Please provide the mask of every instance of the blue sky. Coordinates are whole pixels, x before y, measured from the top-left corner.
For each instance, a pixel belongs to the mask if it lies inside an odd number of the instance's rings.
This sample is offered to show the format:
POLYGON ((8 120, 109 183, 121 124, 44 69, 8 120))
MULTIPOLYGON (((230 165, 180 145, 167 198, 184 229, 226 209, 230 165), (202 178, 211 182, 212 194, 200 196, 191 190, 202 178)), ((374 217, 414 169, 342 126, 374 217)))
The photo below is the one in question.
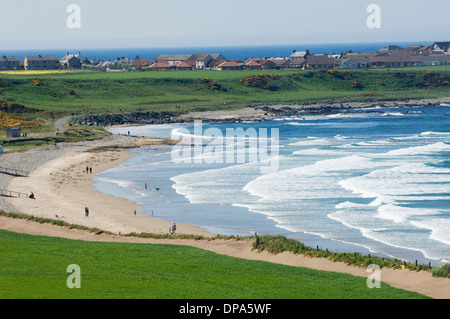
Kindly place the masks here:
POLYGON ((329 0, 315 1, 293 0, 229 0, 223 1, 201 0, 129 0, 123 1, 107 0, 17 0, 11 1, 1 0, 0 13, 0 49, 107 48, 210 46, 293 44, 350 43, 362 42, 450 41, 450 21, 447 16, 450 11, 450 1, 444 0, 329 0), (65 10, 69 4, 78 4, 81 9, 81 29, 68 29, 66 22, 69 15, 65 10), (378 4, 381 9, 381 29, 369 29, 365 23, 370 14, 365 11, 369 4, 378 4))

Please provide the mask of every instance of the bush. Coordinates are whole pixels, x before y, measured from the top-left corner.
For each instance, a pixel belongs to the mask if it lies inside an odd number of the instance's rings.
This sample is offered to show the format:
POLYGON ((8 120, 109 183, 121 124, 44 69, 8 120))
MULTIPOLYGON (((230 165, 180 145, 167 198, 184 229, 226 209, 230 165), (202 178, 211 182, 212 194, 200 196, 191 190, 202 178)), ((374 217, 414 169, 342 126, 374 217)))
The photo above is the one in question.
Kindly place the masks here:
POLYGON ((339 71, 332 69, 334 70, 328 70, 325 72, 329 75, 333 75, 332 76, 338 79, 348 79, 352 77, 352 73, 349 71, 339 71))
POLYGON ((359 82, 357 81, 353 81, 351 85, 352 88, 355 89, 359 89, 359 90, 363 89, 364 86, 359 82))
POLYGON ((265 90, 269 90, 273 91, 277 89, 277 87, 271 83, 270 83, 269 79, 277 79, 281 77, 280 75, 273 74, 269 74, 265 75, 262 74, 258 75, 248 76, 240 80, 240 83, 247 87, 264 89, 265 90))
POLYGON ((432 275, 435 277, 443 277, 450 278, 450 264, 446 263, 445 263, 443 264, 442 264, 438 267, 433 268, 432 271, 432 275))
POLYGON ((426 72, 422 73, 422 78, 420 82, 416 85, 417 87, 426 88, 437 88, 450 86, 450 76, 448 75, 443 75, 442 73, 436 72, 426 72))
POLYGON ((227 89, 217 81, 205 78, 201 78, 198 80, 202 83, 205 83, 209 85, 211 90, 214 91, 228 92, 227 91, 227 89))

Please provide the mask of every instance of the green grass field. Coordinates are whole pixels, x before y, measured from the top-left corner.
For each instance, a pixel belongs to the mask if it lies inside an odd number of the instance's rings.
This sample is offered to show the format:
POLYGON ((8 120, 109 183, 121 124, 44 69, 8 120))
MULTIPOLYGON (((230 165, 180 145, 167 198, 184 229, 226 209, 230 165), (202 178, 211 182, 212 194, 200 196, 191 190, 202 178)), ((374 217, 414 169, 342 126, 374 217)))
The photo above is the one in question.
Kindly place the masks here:
POLYGON ((450 95, 450 87, 447 82, 450 77, 450 65, 441 67, 355 70, 338 70, 334 73, 304 70, 186 71, 122 72, 116 73, 77 71, 36 75, 0 74, 0 99, 51 112, 81 115, 86 109, 91 113, 117 113, 121 110, 125 112, 146 111, 174 111, 173 106, 180 105, 178 112, 209 110, 242 107, 248 105, 286 103, 299 103, 319 101, 362 101, 367 100, 374 101, 381 100, 441 97, 450 95), (279 78, 269 80, 273 89, 269 90, 256 87, 247 87, 239 81, 247 76, 254 76, 260 74, 278 74, 279 78), (416 85, 422 81, 423 74, 430 71, 437 72, 443 76, 443 81, 437 85, 422 87, 416 85), (204 78, 217 81, 225 90, 212 90, 208 84, 198 80, 204 78), (352 87, 353 81, 362 84, 357 88, 352 87))
POLYGON ((318 271, 257 261, 252 261, 229 257, 190 247, 167 245, 109 243, 97 243, 27 235, 0 230, 0 299, 32 299, 36 298, 63 299, 130 299, 134 298, 145 299, 293 299, 301 298, 310 299, 381 299, 426 298, 419 294, 396 289, 384 284, 378 289, 369 289, 366 284, 366 279, 338 273, 318 271), (72 264, 80 266, 80 278, 81 288, 68 289, 66 281, 72 273, 67 272, 67 267, 72 264))

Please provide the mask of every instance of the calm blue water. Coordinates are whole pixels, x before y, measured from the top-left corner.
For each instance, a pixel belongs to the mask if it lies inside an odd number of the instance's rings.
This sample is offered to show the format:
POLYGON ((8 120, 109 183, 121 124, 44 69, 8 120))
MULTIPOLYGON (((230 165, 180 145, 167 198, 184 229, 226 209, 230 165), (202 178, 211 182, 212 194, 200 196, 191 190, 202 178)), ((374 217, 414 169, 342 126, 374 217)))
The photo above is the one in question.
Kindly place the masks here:
POLYGON ((0 55, 12 56, 16 56, 23 60, 26 55, 51 55, 61 59, 67 52, 74 53, 80 52, 83 58, 93 59, 96 61, 100 59, 107 60, 114 60, 118 57, 126 56, 133 60, 138 54, 141 59, 154 59, 160 54, 199 54, 222 53, 228 59, 262 58, 267 57, 277 57, 282 56, 289 57, 294 49, 298 51, 310 50, 311 53, 321 54, 322 53, 333 53, 337 54, 351 50, 354 52, 372 52, 389 45, 398 45, 404 48, 414 45, 431 45, 433 41, 428 42, 375 43, 357 43, 335 44, 297 44, 262 46, 237 46, 195 47, 155 48, 92 49, 86 49, 78 48, 54 50, 6 50, 0 51, 0 55))
MULTIPOLYGON (((240 164, 236 158, 223 164, 217 161, 231 153, 216 143, 214 149, 210 139, 192 143, 202 145, 199 153, 185 154, 184 163, 174 163, 175 148, 167 147, 134 149, 132 160, 95 176, 96 187, 102 192, 127 198, 138 203, 144 212, 168 221, 198 225, 214 233, 246 235, 256 232, 262 234, 281 234, 298 239, 311 246, 337 251, 370 253, 413 261, 437 263, 450 260, 450 106, 404 108, 374 108, 365 113, 356 111, 334 115, 279 119, 258 123, 238 123, 204 124, 200 130, 192 124, 182 124, 120 128, 114 129, 112 133, 128 133, 146 136, 168 136, 182 133, 185 138, 204 136, 216 129, 213 135, 226 137, 226 129, 253 128, 259 133, 257 141, 276 145, 276 134, 263 135, 263 128, 270 132, 279 132, 279 157, 274 150, 266 162, 246 160, 240 164), (269 166, 273 171, 262 171, 269 166)), ((245 146, 248 157, 258 151, 252 139, 238 141, 245 146)), ((233 139, 227 138, 225 144, 230 145, 233 139)))

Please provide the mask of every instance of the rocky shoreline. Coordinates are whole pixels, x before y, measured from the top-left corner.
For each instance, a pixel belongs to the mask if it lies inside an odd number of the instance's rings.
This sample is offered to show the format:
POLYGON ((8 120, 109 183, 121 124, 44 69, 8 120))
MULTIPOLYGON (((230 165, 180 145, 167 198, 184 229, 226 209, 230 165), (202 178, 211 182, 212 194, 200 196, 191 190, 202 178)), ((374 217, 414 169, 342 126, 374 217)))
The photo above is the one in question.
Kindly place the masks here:
POLYGON ((69 124, 77 124, 87 126, 98 126, 107 127, 121 125, 142 125, 159 124, 186 123, 201 120, 205 122, 221 122, 253 120, 263 121, 272 119, 274 117, 284 117, 314 115, 327 115, 334 114, 351 110, 361 110, 380 107, 408 107, 427 106, 445 104, 450 104, 450 97, 442 98, 401 101, 357 102, 352 101, 346 102, 323 102, 299 104, 262 105, 248 106, 242 109, 232 110, 195 112, 179 115, 166 112, 143 112, 112 114, 88 115, 78 118, 72 118, 69 124))

